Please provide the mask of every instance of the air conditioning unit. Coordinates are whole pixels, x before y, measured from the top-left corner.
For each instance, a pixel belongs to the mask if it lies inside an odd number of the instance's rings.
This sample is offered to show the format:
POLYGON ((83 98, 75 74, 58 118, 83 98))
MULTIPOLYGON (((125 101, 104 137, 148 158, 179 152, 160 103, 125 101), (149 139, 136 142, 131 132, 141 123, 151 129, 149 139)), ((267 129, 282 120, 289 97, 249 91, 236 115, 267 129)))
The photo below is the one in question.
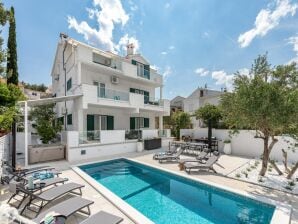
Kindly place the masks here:
POLYGON ((111 78, 111 82, 114 84, 118 84, 119 82, 119 78, 116 76, 112 76, 111 78))

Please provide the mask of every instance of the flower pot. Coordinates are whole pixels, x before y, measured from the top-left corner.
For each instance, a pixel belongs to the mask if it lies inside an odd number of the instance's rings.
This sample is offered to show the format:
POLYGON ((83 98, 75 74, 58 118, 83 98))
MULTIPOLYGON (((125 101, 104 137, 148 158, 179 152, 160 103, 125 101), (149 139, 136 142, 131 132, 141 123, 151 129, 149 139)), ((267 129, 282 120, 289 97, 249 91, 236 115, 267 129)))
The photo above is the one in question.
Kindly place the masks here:
POLYGON ((227 155, 231 154, 232 150, 231 149, 231 143, 225 143, 224 146, 224 150, 223 150, 225 154, 229 154, 227 155))
POLYGON ((137 152, 142 152, 143 150, 143 142, 137 142, 137 152))

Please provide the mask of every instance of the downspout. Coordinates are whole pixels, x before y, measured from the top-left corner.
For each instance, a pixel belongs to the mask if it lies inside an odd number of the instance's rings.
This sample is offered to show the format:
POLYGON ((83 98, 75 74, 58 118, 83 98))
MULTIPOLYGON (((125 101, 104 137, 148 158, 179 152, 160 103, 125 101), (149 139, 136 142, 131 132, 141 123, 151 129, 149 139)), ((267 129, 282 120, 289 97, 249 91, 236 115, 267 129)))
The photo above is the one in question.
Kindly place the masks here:
MULTIPOLYGON (((64 75, 64 82, 65 86, 64 89, 65 91, 64 92, 66 97, 67 90, 66 75, 67 75, 65 61, 65 53, 67 46, 67 40, 68 36, 66 34, 60 33, 60 34, 61 41, 63 37, 64 41, 64 46, 62 56, 62 60, 64 75)), ((67 129, 67 104, 65 99, 64 104, 65 108, 64 121, 64 128, 66 132, 67 129)))

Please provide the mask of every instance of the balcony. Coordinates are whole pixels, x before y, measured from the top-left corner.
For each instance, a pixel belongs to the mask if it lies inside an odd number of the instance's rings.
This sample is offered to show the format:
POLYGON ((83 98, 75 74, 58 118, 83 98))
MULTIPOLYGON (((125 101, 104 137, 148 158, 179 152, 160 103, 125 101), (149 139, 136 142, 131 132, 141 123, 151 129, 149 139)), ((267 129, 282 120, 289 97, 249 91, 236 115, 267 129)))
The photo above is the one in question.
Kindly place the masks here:
POLYGON ((143 95, 126 91, 121 91, 114 89, 102 88, 96 85, 82 84, 82 88, 83 100, 83 108, 88 110, 88 104, 105 106, 110 107, 115 107, 131 109, 139 109, 158 112, 165 113, 165 115, 169 114, 170 108, 168 100, 164 100, 156 99, 152 97, 148 97, 143 95))
POLYGON ((150 84, 153 86, 158 87, 162 86, 163 82, 163 77, 152 70, 138 69, 138 67, 137 66, 126 62, 122 62, 122 71, 124 76, 136 79, 141 82, 145 84, 150 84))
POLYGON ((97 87, 97 95, 99 98, 103 98, 115 100, 124 101, 129 101, 129 94, 128 92, 124 92, 112 89, 103 88, 101 87, 97 87))

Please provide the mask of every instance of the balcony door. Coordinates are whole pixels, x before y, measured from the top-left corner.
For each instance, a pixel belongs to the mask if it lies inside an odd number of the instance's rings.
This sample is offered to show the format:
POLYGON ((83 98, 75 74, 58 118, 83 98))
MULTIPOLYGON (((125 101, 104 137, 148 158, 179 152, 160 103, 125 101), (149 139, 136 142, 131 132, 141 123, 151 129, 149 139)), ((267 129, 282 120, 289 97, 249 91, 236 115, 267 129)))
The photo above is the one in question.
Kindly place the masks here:
POLYGON ((105 83, 99 83, 98 81, 94 81, 93 84, 94 85, 98 87, 97 90, 98 97, 105 98, 106 98, 106 88, 105 83))

